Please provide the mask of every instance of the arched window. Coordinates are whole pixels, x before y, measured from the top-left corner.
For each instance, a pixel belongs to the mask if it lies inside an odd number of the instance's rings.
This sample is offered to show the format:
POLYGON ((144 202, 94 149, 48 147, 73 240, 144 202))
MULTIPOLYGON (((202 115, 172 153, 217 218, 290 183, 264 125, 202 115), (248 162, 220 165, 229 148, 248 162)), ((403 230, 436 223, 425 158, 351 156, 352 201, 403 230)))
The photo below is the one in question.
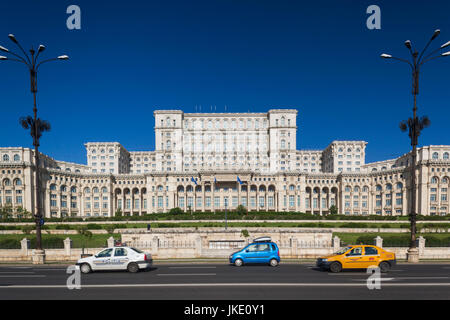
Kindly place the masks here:
POLYGON ((281 147, 283 150, 286 146, 285 140, 281 140, 281 147))
POLYGON ((98 193, 99 191, 100 190, 96 187, 93 188, 93 193, 98 193))
POLYGON ((101 190, 102 193, 107 193, 108 191, 109 190, 105 187, 104 186, 101 190))
POLYGON ((21 186, 22 184, 22 183, 21 179, 16 179, 15 182, 16 187, 17 186, 21 186))
POLYGON ((294 191, 295 190, 295 186, 294 185, 290 185, 289 188, 290 191, 294 191))
POLYGON ((60 188, 61 193, 62 192, 66 192, 67 191, 67 187, 64 185, 63 184, 60 188))
POLYGON ((432 159, 438 159, 439 157, 439 156, 438 152, 434 152, 432 155, 432 159))
POLYGON ((14 161, 16 162, 20 161, 20 156, 17 154, 16 153, 13 157, 14 161))
POLYGON ((3 182, 4 186, 10 186, 11 184, 11 183, 9 179, 4 179, 3 182))
POLYGON ((399 182, 399 183, 396 184, 396 188, 400 190, 403 188, 403 184, 399 182))
POLYGON ((442 178, 442 182, 443 184, 447 184, 448 182, 449 181, 447 177, 443 177, 445 178, 442 178))
POLYGON ((77 188, 73 186, 72 186, 70 190, 72 194, 73 193, 76 193, 77 192, 77 188))
POLYGON ((447 152, 446 151, 443 155, 443 159, 446 160, 450 159, 449 158, 449 153, 447 152))
POLYGON ((84 189, 84 193, 87 194, 91 193, 90 192, 90 187, 89 189, 88 187, 84 189))
POLYGON ((4 156, 3 154, 3 161, 8 162, 9 162, 9 155, 5 154, 4 156))
POLYGON ((50 190, 52 191, 56 190, 56 185, 55 184, 51 184, 50 186, 50 190))
POLYGON ((163 191, 163 187, 164 186, 161 185, 157 186, 157 191, 163 191))
POLYGON ((390 191, 391 189, 392 191, 392 185, 391 184, 387 184, 386 186, 386 190, 390 191))
POLYGON ((377 185, 376 187, 376 191, 382 191, 382 189, 381 185, 377 185))
POLYGON ((432 185, 433 184, 437 184, 438 182, 438 178, 437 177, 433 177, 431 180, 432 185))
POLYGON ((281 119, 281 126, 284 126, 285 124, 285 119, 283 116, 281 119))
POLYGON ((364 186, 362 190, 364 192, 368 192, 369 190, 370 189, 366 186, 364 186))
POLYGON ((355 187, 354 188, 354 192, 359 192, 360 190, 361 189, 357 186, 355 187))

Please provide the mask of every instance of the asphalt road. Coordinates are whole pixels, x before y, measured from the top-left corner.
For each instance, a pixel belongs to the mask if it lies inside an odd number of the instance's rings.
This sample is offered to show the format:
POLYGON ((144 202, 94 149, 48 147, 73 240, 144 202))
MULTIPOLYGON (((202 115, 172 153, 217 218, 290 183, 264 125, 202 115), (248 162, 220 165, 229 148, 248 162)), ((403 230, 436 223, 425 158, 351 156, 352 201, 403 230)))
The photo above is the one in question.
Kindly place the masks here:
POLYGON ((371 299, 403 299, 450 300, 450 264, 399 264, 388 273, 381 275, 381 288, 369 290, 367 286, 368 275, 365 270, 348 271, 334 274, 319 270, 310 264, 282 264, 278 267, 260 266, 250 266, 236 267, 224 264, 155 264, 152 269, 134 274, 123 272, 97 272, 81 276, 81 289, 68 290, 66 283, 69 276, 66 272, 67 266, 0 266, 0 300, 17 299, 115 299, 184 300, 295 300, 312 299, 316 300, 339 299, 371 299))

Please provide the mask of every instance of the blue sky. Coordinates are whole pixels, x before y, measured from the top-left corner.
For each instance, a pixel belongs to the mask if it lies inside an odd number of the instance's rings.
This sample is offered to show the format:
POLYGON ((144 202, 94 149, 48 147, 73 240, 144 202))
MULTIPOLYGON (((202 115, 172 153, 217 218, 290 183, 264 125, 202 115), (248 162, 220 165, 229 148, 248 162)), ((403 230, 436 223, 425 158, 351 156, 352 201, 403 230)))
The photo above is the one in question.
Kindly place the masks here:
MULTIPOLYGON (((298 108, 297 149, 323 149, 333 140, 364 140, 368 142, 366 162, 393 158, 409 151, 409 137, 398 129, 399 122, 412 114, 411 76, 408 65, 378 58, 383 51, 406 59, 408 52, 403 44, 408 38, 421 50, 435 29, 441 29, 441 34, 435 41, 433 49, 450 39, 450 3, 446 1, 381 1, 377 0, 309 1, 259 0, 159 1, 48 1, 19 1, 0 2, 0 45, 14 49, 6 35, 13 33, 26 48, 46 44, 45 58, 67 53, 71 60, 43 65, 38 78, 38 108, 40 118, 51 121, 52 131, 44 135, 41 141, 41 151, 59 160, 86 163, 84 143, 90 141, 119 141, 130 151, 154 149, 153 114, 154 109, 181 109, 187 112, 195 112, 195 106, 202 106, 202 111, 209 112, 211 104, 223 113, 225 104, 228 112, 264 112, 272 108, 298 108), (81 7, 81 30, 67 30, 66 25, 66 9, 71 3, 81 7), (381 7, 381 30, 366 29, 367 7, 373 3, 381 7)), ((32 113, 32 98, 27 71, 21 64, 0 61, 0 146, 31 146, 31 138, 18 124, 19 117, 32 113)), ((419 114, 429 116, 433 124, 420 136, 419 145, 449 144, 450 97, 449 82, 450 58, 442 58, 425 65, 421 73, 419 103, 419 114)))

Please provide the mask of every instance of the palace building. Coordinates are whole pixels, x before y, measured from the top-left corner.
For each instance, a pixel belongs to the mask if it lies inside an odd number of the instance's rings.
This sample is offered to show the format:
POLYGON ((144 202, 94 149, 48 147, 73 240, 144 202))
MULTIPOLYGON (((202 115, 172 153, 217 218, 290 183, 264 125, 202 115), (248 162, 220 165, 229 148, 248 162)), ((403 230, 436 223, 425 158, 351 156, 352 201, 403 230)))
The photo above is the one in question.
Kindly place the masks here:
MULTIPOLYGON (((410 211, 411 196, 410 179, 410 152, 394 159, 370 163, 365 163, 366 141, 332 141, 324 150, 296 150, 297 109, 274 109, 264 113, 185 113, 180 110, 155 110, 155 151, 129 151, 118 142, 86 142, 87 165, 55 160, 41 153, 41 201, 45 217, 77 216, 82 217, 113 216, 119 208, 124 215, 138 215, 168 211, 172 208, 179 207, 184 210, 210 212, 227 209, 232 210, 241 204, 251 211, 305 212, 323 215, 329 213, 332 206, 336 206, 340 214, 353 215, 407 215, 410 211)), ((418 147, 416 174, 417 213, 425 215, 449 215, 450 145, 418 147)), ((0 206, 10 208, 13 213, 20 207, 34 212, 34 179, 35 167, 33 149, 18 147, 1 147, 0 152, 0 206)))

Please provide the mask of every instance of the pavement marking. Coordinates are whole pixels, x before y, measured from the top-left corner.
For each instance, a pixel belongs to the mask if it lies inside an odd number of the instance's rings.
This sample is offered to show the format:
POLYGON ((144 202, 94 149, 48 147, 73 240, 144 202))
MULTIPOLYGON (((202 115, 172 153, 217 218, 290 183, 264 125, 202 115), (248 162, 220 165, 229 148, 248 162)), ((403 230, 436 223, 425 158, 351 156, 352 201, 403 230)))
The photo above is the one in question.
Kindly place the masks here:
POLYGON ((450 277, 399 277, 394 279, 401 279, 405 280, 410 279, 449 279, 450 277))
POLYGON ((339 276, 357 276, 361 275, 362 277, 362 275, 366 276, 370 274, 365 272, 364 273, 362 272, 357 272, 359 273, 353 272, 355 273, 327 273, 328 275, 339 276))
POLYGON ((10 271, 6 271, 4 272, 0 272, 0 274, 32 274, 35 272, 24 272, 12 271, 8 272, 10 271))
POLYGON ((169 267, 169 269, 211 269, 216 268, 215 266, 209 267, 200 267, 191 266, 187 267, 169 267))
POLYGON ((0 278, 13 278, 11 277, 18 278, 23 278, 40 277, 47 277, 44 275, 0 275, 0 278))
POLYGON ((64 271, 67 269, 65 268, 47 268, 49 269, 43 268, 37 268, 39 269, 34 269, 32 270, 39 271, 64 271))
MULTIPOLYGON (((126 288, 124 287, 133 288, 150 288, 171 287, 175 288, 182 287, 363 287, 367 287, 367 283, 183 283, 181 284, 121 284, 109 285, 105 284, 101 285, 82 285, 81 288, 126 288)), ((382 287, 450 287, 450 283, 391 283, 384 283, 382 287)), ((67 285, 13 285, 1 286, 0 284, 0 289, 58 289, 67 289, 67 285)))
POLYGON ((205 276, 216 275, 216 273, 191 273, 187 274, 157 274, 157 276, 205 276))

